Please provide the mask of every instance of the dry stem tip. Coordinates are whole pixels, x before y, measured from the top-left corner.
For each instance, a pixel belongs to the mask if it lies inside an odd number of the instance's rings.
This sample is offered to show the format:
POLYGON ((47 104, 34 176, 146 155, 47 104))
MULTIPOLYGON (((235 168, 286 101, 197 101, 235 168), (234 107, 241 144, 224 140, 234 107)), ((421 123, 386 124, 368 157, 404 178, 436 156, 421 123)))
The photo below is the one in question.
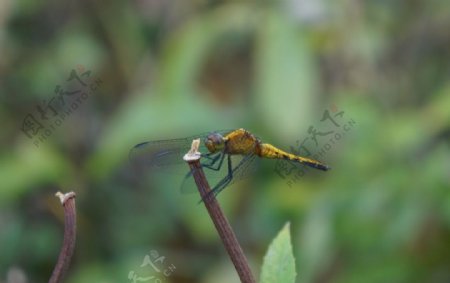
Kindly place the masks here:
POLYGON ((200 159, 201 155, 202 154, 198 151, 200 144, 200 139, 194 139, 192 142, 191 148, 188 153, 185 154, 183 158, 187 162, 196 160, 200 159))
POLYGON ((64 194, 59 191, 58 192, 54 194, 56 195, 54 196, 59 197, 60 200, 62 205, 64 205, 68 199, 73 198, 76 196, 74 192, 71 192, 64 194))

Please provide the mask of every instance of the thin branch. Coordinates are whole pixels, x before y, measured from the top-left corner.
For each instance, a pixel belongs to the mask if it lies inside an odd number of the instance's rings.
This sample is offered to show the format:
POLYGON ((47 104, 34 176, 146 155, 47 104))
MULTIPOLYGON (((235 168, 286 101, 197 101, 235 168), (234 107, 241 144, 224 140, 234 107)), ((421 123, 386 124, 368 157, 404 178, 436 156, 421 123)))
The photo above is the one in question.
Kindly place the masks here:
POLYGON ((65 221, 65 227, 63 243, 57 262, 53 271, 52 275, 49 280, 49 283, 60 283, 64 277, 69 266, 74 251, 76 239, 76 214, 75 197, 75 193, 71 192, 64 194, 58 191, 55 195, 60 198, 61 203, 64 207, 65 221))
POLYGON ((204 204, 229 255, 233 263, 242 283, 254 283, 256 282, 252 274, 246 258, 232 229, 227 219, 222 211, 218 202, 211 190, 200 163, 201 154, 198 152, 199 140, 194 140, 190 151, 184 156, 184 160, 188 163, 192 172, 200 194, 204 204))

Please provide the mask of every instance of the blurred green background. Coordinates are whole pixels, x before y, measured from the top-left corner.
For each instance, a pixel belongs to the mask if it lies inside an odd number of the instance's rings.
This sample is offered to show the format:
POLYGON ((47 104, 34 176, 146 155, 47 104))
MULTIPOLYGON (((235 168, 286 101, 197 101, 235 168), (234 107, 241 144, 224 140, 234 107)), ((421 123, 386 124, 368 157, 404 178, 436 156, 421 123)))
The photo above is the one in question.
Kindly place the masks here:
MULTIPOLYGON (((240 282, 223 248, 203 205, 197 205, 198 195, 181 195, 169 178, 155 178, 135 173, 128 161, 128 150, 141 141, 182 137, 220 129, 246 128, 264 140, 287 150, 299 150, 299 143, 310 136, 308 150, 312 153, 327 148, 319 158, 334 169, 327 172, 288 170, 280 177, 281 164, 274 161, 263 162, 253 178, 236 184, 221 193, 219 199, 257 276, 266 250, 271 240, 286 222, 290 221, 299 282, 450 282, 450 10, 446 1, 329 1, 297 0, 275 1, 175 1, 151 0, 104 3, 100 1, 22 1, 2 0, 0 4, 0 118, 2 122, 0 169, 0 282, 45 282, 49 278, 61 245, 64 222, 62 206, 53 195, 57 190, 77 192, 78 236, 76 250, 66 282, 133 282, 128 275, 136 274, 143 278, 154 276, 168 282, 240 282), (79 103, 80 94, 65 94, 66 106, 76 103, 78 107, 62 120, 48 107, 45 121, 39 111, 53 99, 58 85, 65 90, 82 89, 76 80, 67 81, 73 69, 88 86, 101 82, 79 103), (143 264, 146 255, 166 257, 160 268, 177 267, 168 277, 143 264), (340 127, 322 120, 324 113, 342 113, 336 120, 340 127), (350 120, 354 122, 339 140, 329 141, 350 120), (318 130, 318 146, 311 142, 310 126, 318 130), (30 127, 29 114, 36 119, 25 134, 24 125, 30 127)), ((54 108, 60 115, 66 107, 54 108)))

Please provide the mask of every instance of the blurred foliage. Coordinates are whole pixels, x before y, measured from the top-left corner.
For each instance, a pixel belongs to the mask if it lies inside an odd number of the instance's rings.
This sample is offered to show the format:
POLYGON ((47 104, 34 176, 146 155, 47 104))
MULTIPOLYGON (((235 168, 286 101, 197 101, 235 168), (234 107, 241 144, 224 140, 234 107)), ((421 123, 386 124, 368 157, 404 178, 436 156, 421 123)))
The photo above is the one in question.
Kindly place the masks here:
POLYGON ((450 138, 450 11, 445 1, 327 1, 295 0, 273 1, 165 1, 157 0, 103 3, 98 1, 40 2, 4 0, 0 2, 0 108, 2 153, 0 159, 0 282, 15 282, 26 275, 28 282, 44 282, 49 278, 62 241, 63 212, 53 192, 74 190, 77 194, 79 229, 77 245, 67 282, 126 282, 130 272, 163 276, 149 267, 140 267, 145 256, 153 250, 166 257, 163 267, 176 266, 176 270, 164 279, 168 282, 238 282, 238 278, 203 207, 197 204, 198 195, 180 195, 167 178, 143 178, 129 166, 128 151, 135 144, 147 140, 183 137, 212 130, 244 127, 267 141, 287 150, 308 136, 310 125, 319 127, 324 110, 331 109, 344 111, 345 119, 354 121, 355 125, 320 158, 334 169, 326 173, 309 171, 291 184, 275 172, 275 161, 264 162, 254 178, 229 188, 218 197, 256 273, 260 274, 264 254, 273 237, 286 221, 290 221, 298 282, 450 282, 450 268, 450 138), (87 70, 102 83, 37 147, 22 131, 25 117, 54 97, 56 86, 71 87, 67 80, 72 70, 87 70))

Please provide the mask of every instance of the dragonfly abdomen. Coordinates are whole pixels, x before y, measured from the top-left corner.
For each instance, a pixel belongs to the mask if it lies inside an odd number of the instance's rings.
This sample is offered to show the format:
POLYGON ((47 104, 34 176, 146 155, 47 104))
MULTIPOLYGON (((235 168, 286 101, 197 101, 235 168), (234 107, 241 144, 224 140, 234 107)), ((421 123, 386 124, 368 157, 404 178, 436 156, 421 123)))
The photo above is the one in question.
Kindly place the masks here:
POLYGON ((311 159, 295 155, 284 151, 270 144, 262 143, 260 146, 259 156, 264 158, 277 159, 283 159, 301 163, 314 168, 326 171, 330 168, 328 166, 316 160, 311 159))

